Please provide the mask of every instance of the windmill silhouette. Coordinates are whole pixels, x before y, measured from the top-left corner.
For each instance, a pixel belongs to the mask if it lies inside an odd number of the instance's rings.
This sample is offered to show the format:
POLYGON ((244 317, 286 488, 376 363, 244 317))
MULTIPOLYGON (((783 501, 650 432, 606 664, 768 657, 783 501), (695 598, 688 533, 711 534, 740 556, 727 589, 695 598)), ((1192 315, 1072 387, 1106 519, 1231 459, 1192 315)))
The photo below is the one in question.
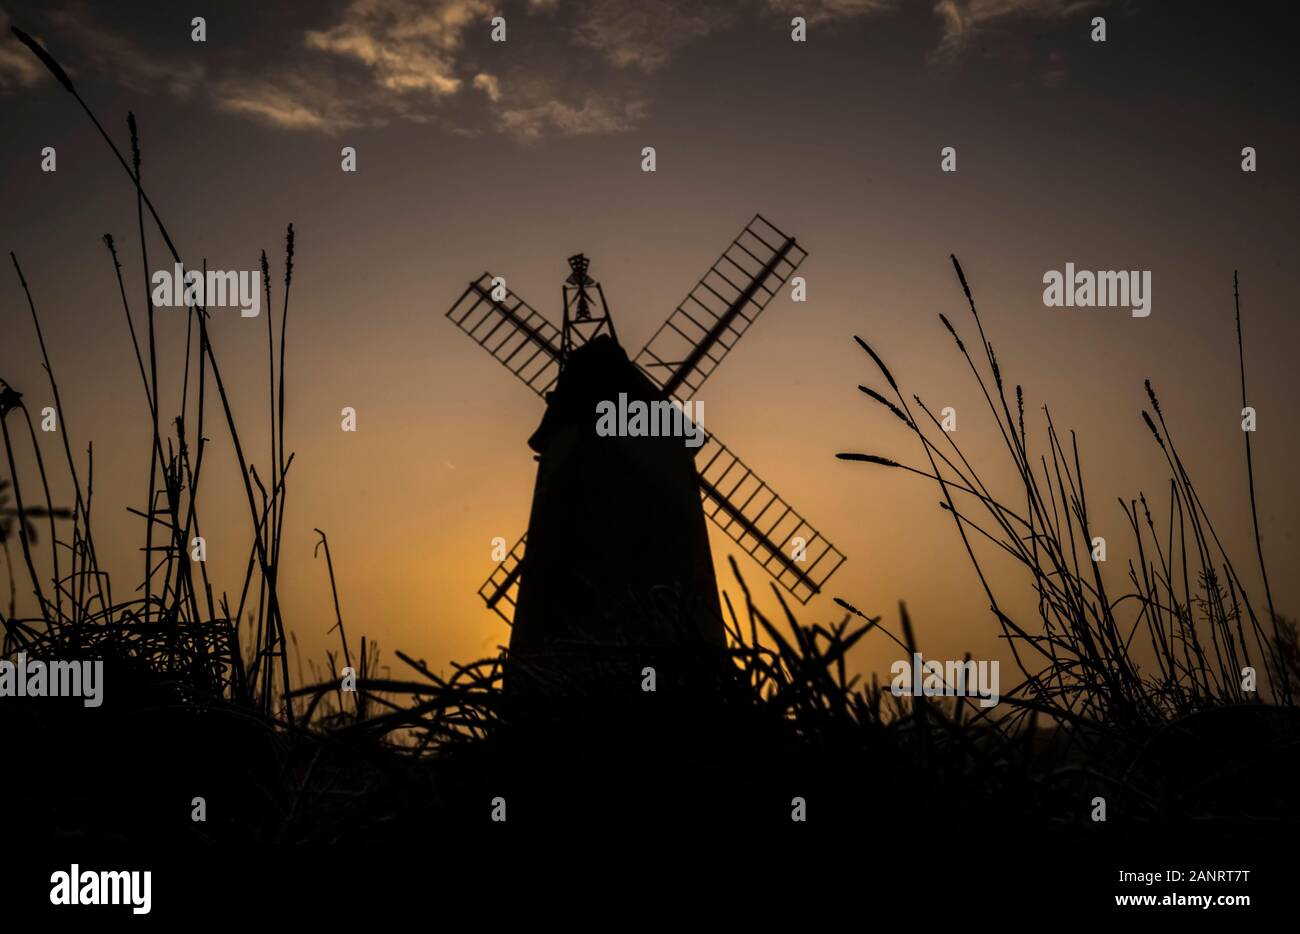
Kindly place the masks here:
POLYGON ((569 258, 571 273, 562 287, 563 321, 559 329, 487 272, 471 282, 446 315, 547 403, 547 412, 529 442, 539 463, 529 527, 477 592, 512 628, 511 655, 544 653, 566 644, 675 644, 686 634, 720 646, 725 642, 704 516, 708 517, 803 605, 815 595, 846 558, 710 431, 697 449, 673 437, 597 437, 595 404, 625 393, 632 400, 684 402, 691 399, 808 254, 793 239, 756 214, 632 360, 621 349, 603 291, 582 254, 569 258))

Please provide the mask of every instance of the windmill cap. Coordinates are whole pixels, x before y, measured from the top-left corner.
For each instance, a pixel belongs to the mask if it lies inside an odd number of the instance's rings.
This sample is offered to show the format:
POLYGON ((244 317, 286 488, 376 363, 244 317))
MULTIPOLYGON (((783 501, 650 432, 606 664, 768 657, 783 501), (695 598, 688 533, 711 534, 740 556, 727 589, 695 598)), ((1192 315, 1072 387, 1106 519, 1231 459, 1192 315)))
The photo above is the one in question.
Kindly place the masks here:
POLYGON ((594 430, 594 413, 596 402, 618 398, 619 393, 626 393, 630 399, 651 400, 662 398, 660 390, 629 359, 625 350, 609 334, 600 334, 573 351, 553 390, 547 395, 547 408, 537 429, 527 442, 538 453, 544 452, 547 442, 558 431, 566 427, 578 425, 594 430))

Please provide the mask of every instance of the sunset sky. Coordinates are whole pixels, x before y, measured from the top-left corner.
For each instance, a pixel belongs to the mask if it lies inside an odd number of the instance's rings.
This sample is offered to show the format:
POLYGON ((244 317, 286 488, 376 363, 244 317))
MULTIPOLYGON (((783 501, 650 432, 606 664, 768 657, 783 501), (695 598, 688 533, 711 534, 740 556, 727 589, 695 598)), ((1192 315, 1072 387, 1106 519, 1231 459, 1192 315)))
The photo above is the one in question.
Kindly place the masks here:
MULTIPOLYGON (((536 466, 526 443, 543 403, 442 316, 470 280, 488 269, 557 325, 566 256, 583 250, 609 298, 623 345, 634 354, 756 211, 808 249, 806 304, 779 295, 703 389, 708 425, 850 559, 802 615, 805 622, 838 620, 837 595, 897 627, 897 601, 906 600, 927 655, 1003 657, 985 599, 933 483, 833 458, 837 451, 866 451, 917 464, 923 452, 855 386, 885 387, 852 335, 869 340, 909 393, 958 411, 958 440, 997 491, 1014 490, 996 429, 937 315, 969 334, 972 323, 947 255, 960 258, 1009 381, 1025 384, 1031 441, 1043 439, 1041 405, 1078 434, 1092 511, 1113 544, 1107 572, 1122 584, 1128 531, 1115 497, 1146 494, 1167 506, 1167 468, 1140 417, 1151 378, 1208 510, 1248 582, 1257 582, 1246 493, 1232 299, 1232 271, 1239 268, 1262 531, 1279 611, 1300 614, 1300 500, 1295 490, 1300 384, 1295 378, 1298 143, 1293 36, 1258 5, 1050 0, 598 0, 590 3, 382 0, 306 3, 0 3, 0 246, 17 254, 40 309, 76 452, 94 442, 96 540, 123 593, 139 581, 142 506, 149 470, 148 414, 102 234, 117 238, 139 323, 144 297, 132 187, 78 106, 8 33, 17 24, 52 51, 123 148, 128 110, 140 121, 144 182, 188 265, 254 270, 263 247, 271 260, 278 323, 285 225, 297 230, 287 381, 290 470, 282 605, 307 659, 337 645, 325 565, 312 557, 316 527, 328 532, 347 629, 440 666, 495 652, 509 632, 474 593, 492 569, 490 540, 524 532, 536 466), (1152 315, 1135 319, 1123 308, 1044 308, 1042 275, 1066 266, 1152 271, 1152 315), (490 42, 492 16, 506 16, 508 41, 490 42), (341 407, 356 407, 359 431, 340 431, 341 407), (807 18, 808 42, 791 42, 791 17, 807 18), (356 147, 358 172, 340 171, 341 147, 356 147), (1258 172, 1241 172, 1242 147, 1258 150, 1258 172), (206 17, 207 42, 191 42, 191 17, 206 17), (956 147, 957 172, 940 172, 942 147, 956 147), (1106 17, 1107 42, 1090 41, 1092 17, 1106 17), (657 172, 641 172, 642 147, 656 147, 657 172), (45 146, 56 147, 57 172, 40 171, 45 146)), ((251 461, 268 463, 266 321, 215 308, 212 332, 251 461)), ((238 593, 251 528, 225 427, 213 408, 202 517, 216 587, 238 593)), ((0 373, 37 412, 49 396, 24 298, 9 264, 0 273, 0 373)), ((885 673, 899 649, 873 636, 853 651, 857 669, 885 673)), ((186 318, 163 308, 157 319, 166 346, 182 351, 186 318)), ((720 583, 730 588, 729 540, 713 536, 720 583)), ((763 572, 740 557, 747 581, 774 611, 763 572)), ((1019 578, 999 577, 1013 606, 1029 594, 1019 578)), ((174 395, 163 414, 179 407, 179 354, 170 356, 174 395)), ((44 435, 46 463, 62 459, 60 440, 44 435)), ((170 267, 154 237, 151 268, 170 267)))

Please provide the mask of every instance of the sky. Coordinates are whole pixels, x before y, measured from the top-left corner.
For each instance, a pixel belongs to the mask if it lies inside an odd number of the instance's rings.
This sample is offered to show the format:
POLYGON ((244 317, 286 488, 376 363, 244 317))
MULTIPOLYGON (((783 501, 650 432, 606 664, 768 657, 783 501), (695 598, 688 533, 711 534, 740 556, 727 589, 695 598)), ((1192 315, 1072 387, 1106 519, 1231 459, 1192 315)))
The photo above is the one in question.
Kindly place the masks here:
MULTIPOLYGON (((290 472, 281 604, 305 659, 337 646, 328 579, 314 528, 328 533, 347 630, 440 667, 494 653, 509 631, 474 593, 492 569, 492 539, 524 532, 536 466, 526 445, 543 403, 442 316, 469 281, 488 269, 557 325, 567 255, 586 252, 630 354, 637 350, 757 211, 806 248, 807 302, 777 297, 704 387, 709 426, 850 559, 800 614, 805 623, 839 620, 836 595, 895 627, 904 600, 928 656, 1008 658, 955 528, 926 480, 834 459, 836 451, 865 451, 916 464, 923 455, 899 423, 856 390, 859 382, 885 389, 853 335, 870 342, 909 392, 958 412, 958 440, 997 492, 1014 490, 995 427, 937 315, 969 333, 971 322, 948 255, 960 258, 1007 378, 1025 386, 1030 434, 1042 439, 1042 405, 1078 435, 1093 513, 1113 529, 1107 576, 1123 583, 1125 524, 1116 497, 1164 497, 1168 472, 1140 417, 1151 378, 1211 516, 1248 582, 1257 580, 1246 495, 1232 298, 1232 270, 1240 271, 1261 528, 1279 611, 1300 614, 1300 503, 1293 490, 1300 394, 1291 359, 1300 337, 1292 275, 1297 243, 1297 78, 1287 32, 1267 6, 1072 0, 641 0, 518 2, 383 0, 307 3, 0 3, 0 199, 4 250, 16 252, 41 313, 75 452, 94 444, 96 536, 102 559, 126 588, 139 579, 140 507, 148 480, 149 419, 103 234, 118 240, 138 326, 145 290, 130 185, 77 105, 7 33, 14 23, 51 49, 123 148, 128 110, 139 119, 144 183, 189 266, 255 270, 260 249, 271 258, 277 326, 286 224, 297 232, 286 379, 290 472), (1045 308, 1042 275, 1066 266, 1151 271, 1152 314, 1138 319, 1121 308, 1045 308), (340 431, 342 407, 356 408, 358 431, 340 431), (356 148, 357 172, 341 171, 342 147, 356 148), (1256 148, 1258 171, 1240 170, 1244 146, 1256 148), (794 16, 807 20, 807 42, 791 41, 794 16), (956 172, 941 171, 942 148, 956 149, 956 172), (490 41, 496 15, 506 18, 506 42, 490 41), (192 17, 205 17, 206 42, 192 41, 192 17), (55 147, 57 171, 41 171, 43 148, 55 147), (643 147, 655 147, 656 172, 642 172, 643 147), (1091 41, 1095 16, 1106 19, 1106 42, 1091 41)), ((266 321, 217 308, 211 330, 251 462, 268 464, 266 321)), ((211 464, 199 505, 216 589, 238 592, 251 540, 236 464, 218 413, 210 409, 211 464)), ((49 394, 17 276, 0 271, 0 374, 38 410, 49 394)), ((159 310, 165 377, 178 407, 185 316, 159 310)), ((853 652, 857 671, 885 673, 899 651, 888 639, 866 639, 853 652)), ((760 569, 737 558, 767 611, 778 611, 760 569)), ((720 583, 732 589, 727 538, 713 536, 720 583)), ((1001 569, 994 580, 1014 604, 1029 592, 1001 569)), ((47 462, 61 456, 61 439, 41 437, 47 462)), ((160 269, 161 242, 150 238, 150 265, 160 269)))

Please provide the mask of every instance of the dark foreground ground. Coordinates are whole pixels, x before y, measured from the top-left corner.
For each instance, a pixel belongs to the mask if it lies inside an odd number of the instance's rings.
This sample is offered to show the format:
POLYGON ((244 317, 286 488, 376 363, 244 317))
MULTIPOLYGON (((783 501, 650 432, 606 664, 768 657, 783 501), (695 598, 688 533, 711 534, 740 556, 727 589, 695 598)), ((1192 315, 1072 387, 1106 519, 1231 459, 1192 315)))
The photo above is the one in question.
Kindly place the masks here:
POLYGON ((521 911, 562 924, 609 906, 606 927, 649 912, 709 910, 731 917, 877 920, 915 918, 946 924, 1056 910, 1066 917, 1100 911, 1175 918, 1192 911, 1240 912, 1236 907, 1115 907, 1115 894, 1246 894, 1277 909, 1289 905, 1296 872, 1297 732, 1295 710, 1259 707, 1212 710, 1152 735, 1139 750, 1100 742, 1090 758, 1062 750, 1065 733, 1051 730, 1009 745, 977 727, 956 727, 936 710, 889 724, 827 710, 822 723, 791 723, 758 706, 739 707, 699 686, 515 701, 504 696, 491 735, 418 760, 356 729, 291 731, 230 704, 194 702, 158 676, 118 671, 106 682, 124 686, 92 712, 73 701, 7 698, 0 710, 5 742, 4 912, 15 918, 40 910, 86 922, 175 923, 203 914, 228 919, 277 904, 285 919, 392 920, 412 911, 434 923, 457 908, 488 919, 521 911), (50 874, 73 864, 104 869, 150 869, 154 908, 142 919, 125 908, 49 906, 50 874), (1192 884, 1199 870, 1249 871, 1244 879, 1192 884), (1120 883, 1120 870, 1163 873, 1161 884, 1120 883), (1106 797, 1107 821, 1092 820, 1093 798, 1106 797), (205 799, 206 821, 192 820, 194 797, 205 799))

